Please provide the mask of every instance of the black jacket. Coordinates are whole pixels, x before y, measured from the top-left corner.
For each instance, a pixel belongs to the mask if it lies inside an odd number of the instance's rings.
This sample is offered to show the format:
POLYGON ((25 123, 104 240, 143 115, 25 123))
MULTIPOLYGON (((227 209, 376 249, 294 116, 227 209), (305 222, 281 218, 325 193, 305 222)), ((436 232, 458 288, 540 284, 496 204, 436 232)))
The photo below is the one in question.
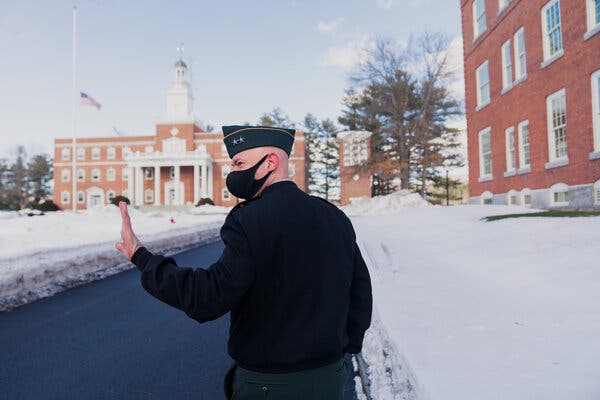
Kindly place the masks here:
POLYGON ((344 352, 357 353, 361 351, 364 334, 371 322, 372 298, 370 276, 359 249, 351 222, 341 210, 329 202, 305 193, 292 181, 286 180, 267 185, 260 196, 240 203, 229 212, 220 232, 225 247, 219 259, 207 269, 178 268, 173 258, 154 254, 142 247, 133 255, 132 261, 141 271, 141 283, 148 292, 165 303, 180 309, 199 322, 213 320, 231 311, 228 353, 243 368, 261 372, 289 372, 325 365, 339 359, 344 352))

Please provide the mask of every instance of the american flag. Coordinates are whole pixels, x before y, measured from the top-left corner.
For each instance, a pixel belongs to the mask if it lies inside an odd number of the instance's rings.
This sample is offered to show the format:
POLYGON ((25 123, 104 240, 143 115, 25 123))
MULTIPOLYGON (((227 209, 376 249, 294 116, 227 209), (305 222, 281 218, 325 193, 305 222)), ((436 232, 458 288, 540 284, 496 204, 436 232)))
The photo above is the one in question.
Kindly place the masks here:
POLYGON ((85 104, 96 107, 99 110, 101 108, 101 104, 99 103, 94 99, 90 96, 85 93, 81 92, 80 91, 81 103, 84 104, 85 104))

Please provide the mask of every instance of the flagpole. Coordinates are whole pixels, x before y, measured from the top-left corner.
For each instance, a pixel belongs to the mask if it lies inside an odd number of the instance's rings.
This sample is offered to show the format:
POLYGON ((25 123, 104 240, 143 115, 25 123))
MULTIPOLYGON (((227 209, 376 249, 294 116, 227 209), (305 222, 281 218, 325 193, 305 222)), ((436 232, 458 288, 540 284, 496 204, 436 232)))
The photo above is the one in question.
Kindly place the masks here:
POLYGON ((77 10, 76 6, 73 6, 73 20, 72 43, 72 120, 72 155, 73 165, 71 177, 72 181, 72 194, 71 199, 72 205, 72 209, 75 213, 77 205, 76 187, 77 183, 76 166, 76 149, 75 145, 76 141, 75 137, 76 135, 76 66, 76 22, 77 10))

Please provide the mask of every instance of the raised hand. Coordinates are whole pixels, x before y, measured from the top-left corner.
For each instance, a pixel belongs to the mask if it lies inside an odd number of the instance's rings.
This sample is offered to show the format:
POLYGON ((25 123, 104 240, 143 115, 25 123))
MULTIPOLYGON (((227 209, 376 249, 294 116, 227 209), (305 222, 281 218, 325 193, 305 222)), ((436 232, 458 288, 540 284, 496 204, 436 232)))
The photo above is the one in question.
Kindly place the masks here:
POLYGON ((115 245, 116 249, 120 251, 129 261, 135 252, 141 245, 138 239, 134 233, 131 226, 131 222, 127 207, 127 203, 123 201, 119 201, 119 207, 121 212, 122 220, 121 236, 122 242, 117 242, 115 245))

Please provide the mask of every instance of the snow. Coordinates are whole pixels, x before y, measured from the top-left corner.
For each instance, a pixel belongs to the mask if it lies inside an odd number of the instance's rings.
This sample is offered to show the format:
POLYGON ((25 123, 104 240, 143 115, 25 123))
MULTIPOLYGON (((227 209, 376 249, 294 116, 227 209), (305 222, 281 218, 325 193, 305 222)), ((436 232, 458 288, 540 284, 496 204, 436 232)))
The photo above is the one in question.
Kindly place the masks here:
MULTIPOLYGON (((119 209, 111 204, 74 213, 70 211, 47 212, 43 215, 29 217, 15 212, 0 212, 0 311, 50 295, 69 287, 103 277, 133 267, 113 246, 120 241, 121 218, 119 209)), ((173 252, 216 240, 225 217, 230 208, 204 205, 175 211, 142 211, 130 206, 129 211, 134 231, 142 243, 156 252, 173 252)))
POLYGON ((355 198, 351 198, 351 204, 340 208, 349 216, 358 215, 378 215, 392 213, 403 209, 410 208, 427 207, 431 205, 418 194, 405 190, 400 190, 391 194, 383 196, 376 196, 372 198, 365 196, 355 198))
POLYGON ((529 208, 510 206, 399 207, 396 201, 373 198, 373 209, 369 210, 368 202, 360 205, 365 214, 352 217, 362 252, 371 274, 375 309, 372 325, 366 334, 362 353, 369 366, 373 397, 378 400, 399 399, 600 399, 600 339, 600 270, 598 262, 598 244, 600 240, 600 218, 523 218, 486 222, 480 219, 490 215, 531 212, 529 208), (387 212, 381 202, 390 204, 387 212))

